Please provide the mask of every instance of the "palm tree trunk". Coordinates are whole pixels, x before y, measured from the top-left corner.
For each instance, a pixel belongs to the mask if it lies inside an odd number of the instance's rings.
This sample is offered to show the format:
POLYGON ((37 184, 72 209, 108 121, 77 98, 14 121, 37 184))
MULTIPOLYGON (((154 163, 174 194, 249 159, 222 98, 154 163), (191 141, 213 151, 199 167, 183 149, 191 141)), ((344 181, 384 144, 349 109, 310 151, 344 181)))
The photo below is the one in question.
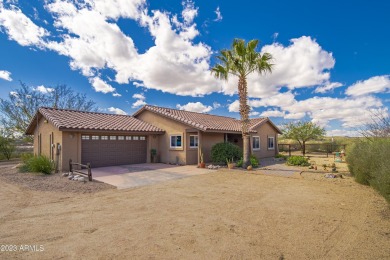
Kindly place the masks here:
POLYGON ((238 89, 239 99, 239 105, 241 120, 242 127, 243 149, 243 168, 247 168, 247 167, 250 163, 249 159, 250 157, 250 153, 249 132, 249 112, 250 108, 247 103, 247 84, 245 76, 240 76, 242 77, 239 77, 238 89))

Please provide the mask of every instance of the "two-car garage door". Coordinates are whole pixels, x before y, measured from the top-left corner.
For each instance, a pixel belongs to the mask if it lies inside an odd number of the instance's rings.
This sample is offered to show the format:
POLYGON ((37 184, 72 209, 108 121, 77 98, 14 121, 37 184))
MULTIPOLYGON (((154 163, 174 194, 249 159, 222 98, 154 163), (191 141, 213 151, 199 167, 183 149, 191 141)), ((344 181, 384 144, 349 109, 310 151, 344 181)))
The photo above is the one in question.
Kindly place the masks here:
POLYGON ((95 168, 98 167, 143 163, 147 162, 146 161, 147 152, 146 138, 145 136, 103 135, 82 135, 82 142, 81 151, 82 149, 81 159, 83 164, 91 163, 91 167, 95 168))

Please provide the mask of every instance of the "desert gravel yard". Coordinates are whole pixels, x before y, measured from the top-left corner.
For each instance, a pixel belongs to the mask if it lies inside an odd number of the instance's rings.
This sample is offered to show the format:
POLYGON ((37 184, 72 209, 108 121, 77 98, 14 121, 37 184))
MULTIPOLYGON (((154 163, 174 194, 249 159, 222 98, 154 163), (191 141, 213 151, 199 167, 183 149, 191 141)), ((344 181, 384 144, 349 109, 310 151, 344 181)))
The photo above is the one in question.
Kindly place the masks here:
POLYGON ((280 259, 282 255, 284 259, 390 259, 390 210, 386 201, 372 189, 355 183, 349 176, 343 179, 326 179, 315 173, 303 173, 300 179, 251 174, 240 171, 219 170, 211 173, 131 189, 121 190, 96 183, 74 183, 67 181, 68 185, 80 185, 75 189, 47 189, 40 186, 23 184, 23 180, 16 181, 11 176, 17 173, 9 167, 1 167, 0 172, 0 245, 16 245, 18 249, 14 252, 0 252, 0 259, 119 259, 280 259), (29 250, 20 250, 20 245, 30 245, 29 250), (34 245, 38 250, 32 251, 34 245))

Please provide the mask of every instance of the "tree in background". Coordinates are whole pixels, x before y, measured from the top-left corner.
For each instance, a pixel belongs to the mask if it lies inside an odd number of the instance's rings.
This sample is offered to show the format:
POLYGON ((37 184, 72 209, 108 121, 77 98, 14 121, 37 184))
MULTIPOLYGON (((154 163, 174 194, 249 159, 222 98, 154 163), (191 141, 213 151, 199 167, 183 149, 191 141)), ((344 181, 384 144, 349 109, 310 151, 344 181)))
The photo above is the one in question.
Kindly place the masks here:
POLYGON ((10 160, 11 157, 16 148, 15 143, 13 139, 9 137, 0 136, 0 153, 2 153, 4 157, 8 160, 10 160))
POLYGON ((285 124, 282 130, 283 134, 283 138, 297 140, 300 145, 301 146, 303 155, 305 155, 306 150, 305 145, 307 141, 311 140, 315 140, 323 138, 325 134, 325 129, 311 122, 304 122, 300 121, 295 123, 291 122, 292 123, 285 124))
POLYGON ((86 111, 91 111, 96 109, 94 101, 88 100, 85 94, 77 93, 72 89, 65 85, 58 85, 52 88, 46 88, 44 92, 38 91, 33 88, 28 86, 24 83, 20 82, 20 88, 10 92, 8 99, 0 99, 1 122, 5 130, 15 136, 23 135, 35 113, 37 112, 38 108, 43 106, 48 107, 79 110, 86 111))
POLYGON ((258 40, 251 40, 246 44, 244 40, 240 39, 234 39, 231 50, 222 50, 217 58, 219 62, 210 70, 215 77, 227 81, 230 75, 238 77, 238 90, 242 132, 243 144, 243 167, 246 168, 250 163, 249 123, 249 117, 250 107, 247 101, 248 96, 247 81, 247 76, 255 71, 260 74, 273 71, 271 62, 272 58, 271 54, 267 53, 262 54, 256 50, 259 42, 258 40))
POLYGON ((364 127, 360 132, 364 137, 368 138, 368 139, 377 137, 378 138, 389 138, 390 136, 390 116, 388 112, 382 111, 373 111, 372 114, 371 118, 371 122, 367 123, 364 127))

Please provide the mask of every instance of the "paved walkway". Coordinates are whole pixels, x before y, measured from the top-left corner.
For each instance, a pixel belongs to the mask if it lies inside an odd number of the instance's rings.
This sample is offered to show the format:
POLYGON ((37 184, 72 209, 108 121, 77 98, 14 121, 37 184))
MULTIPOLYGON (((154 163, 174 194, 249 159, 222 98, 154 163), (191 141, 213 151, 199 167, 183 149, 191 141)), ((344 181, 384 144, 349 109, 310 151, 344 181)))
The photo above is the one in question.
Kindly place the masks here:
POLYGON ((273 176, 277 176, 293 178, 301 178, 300 172, 301 173, 300 169, 294 168, 296 167, 288 166, 286 165, 284 160, 282 161, 275 161, 274 158, 267 158, 265 159, 261 159, 260 161, 261 165, 262 166, 257 169, 254 171, 267 175, 273 176))
POLYGON ((107 183, 117 187, 119 189, 129 188, 154 184, 165 181, 183 178, 211 172, 209 169, 200 169, 193 165, 183 166, 170 165, 158 163, 146 163, 144 164, 139 164, 115 166, 96 168, 92 168, 92 173, 93 179, 107 183))

